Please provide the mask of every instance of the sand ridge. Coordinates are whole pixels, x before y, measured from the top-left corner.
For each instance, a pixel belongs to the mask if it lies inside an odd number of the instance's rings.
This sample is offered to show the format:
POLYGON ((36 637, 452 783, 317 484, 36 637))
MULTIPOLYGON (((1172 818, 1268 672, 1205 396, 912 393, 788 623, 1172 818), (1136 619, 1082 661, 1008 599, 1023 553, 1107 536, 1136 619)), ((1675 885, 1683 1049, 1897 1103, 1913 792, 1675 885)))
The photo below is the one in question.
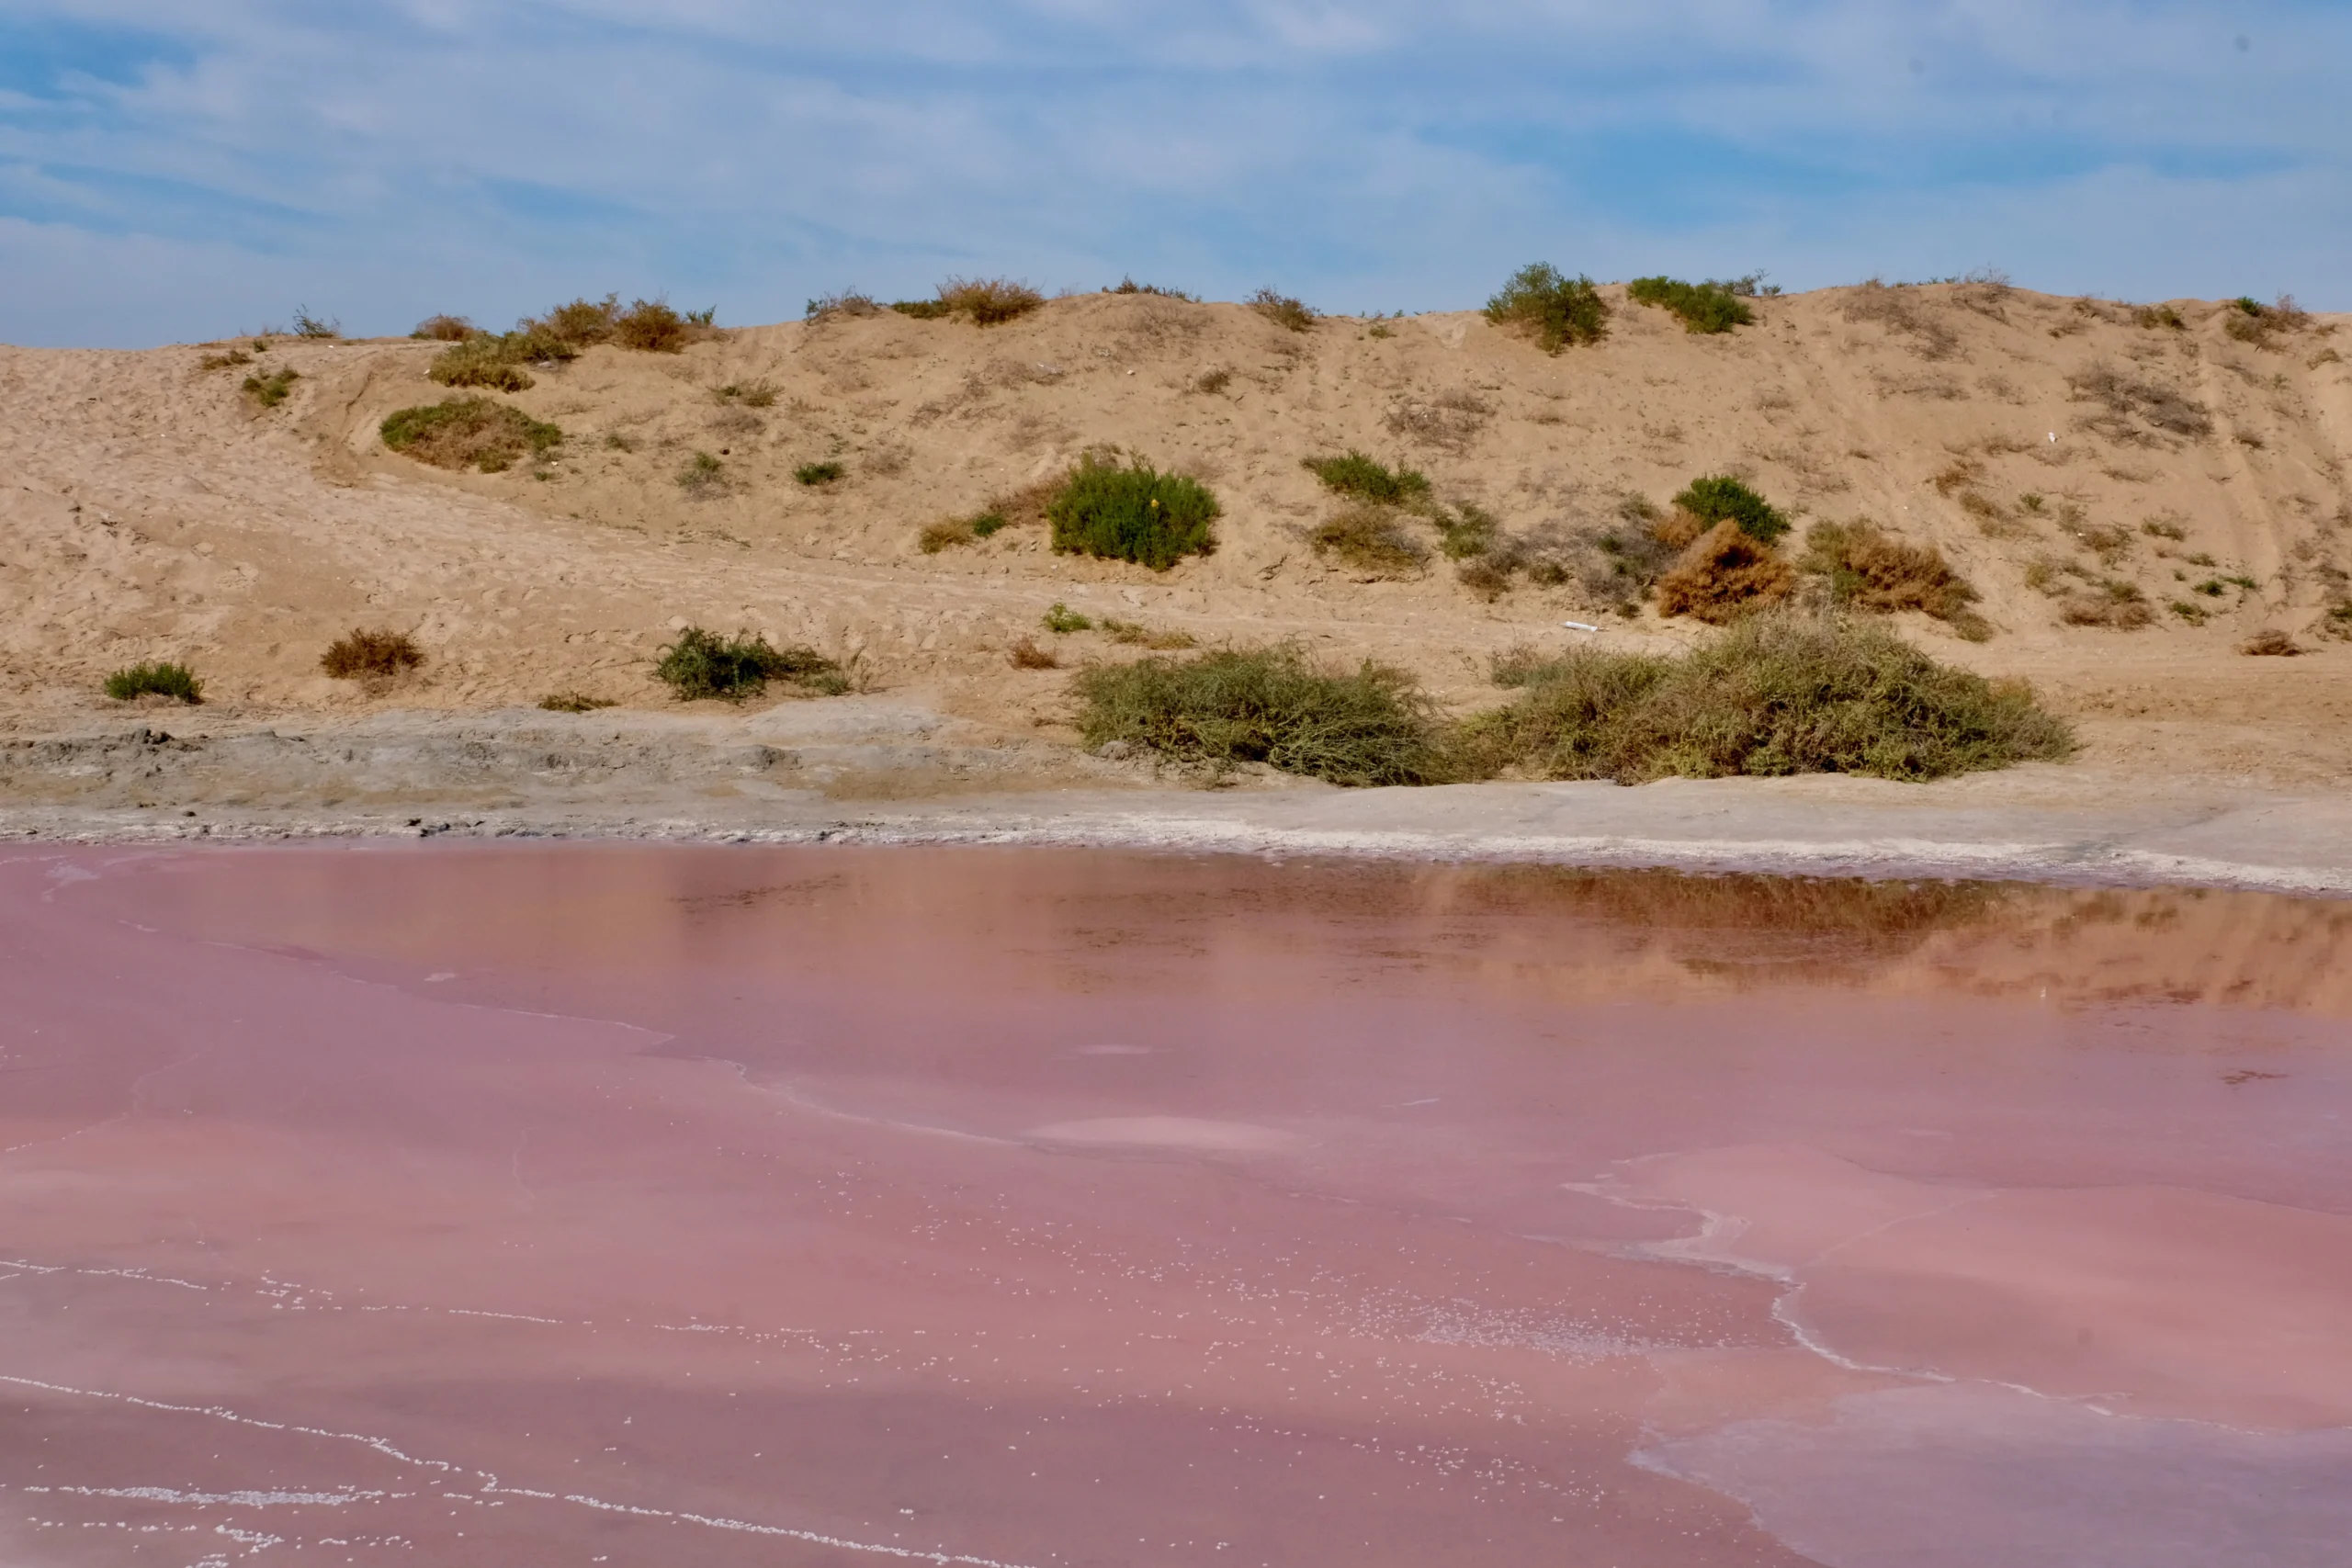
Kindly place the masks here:
MULTIPOLYGON (((1708 338, 1621 298, 1607 341, 1554 357, 1469 312, 1283 330, 1244 308, 1144 296, 1074 295, 997 329, 885 315, 729 330, 673 357, 595 348, 511 400, 568 433, 549 470, 450 475, 386 451, 375 432, 385 413, 447 395, 424 377, 435 344, 277 341, 254 360, 300 372, 284 406, 260 411, 193 345, 131 353, 0 349, 0 440, 13 458, 0 502, 0 724, 22 737, 82 734, 141 718, 95 694, 106 671, 142 658, 187 659, 211 684, 207 723, 311 727, 379 714, 479 715, 576 687, 647 716, 674 709, 648 674, 655 649, 684 623, 752 629, 852 660, 867 685, 1008 740, 1069 741, 1067 671, 1013 670, 1004 652, 1057 600, 1222 643, 1297 638, 1340 660, 1371 656, 1412 667, 1457 706, 1491 699, 1485 661, 1506 646, 1563 639, 1562 618, 1597 618, 1612 645, 1671 647, 1695 634, 1682 623, 1600 616, 1575 584, 1480 600, 1438 560, 1417 581, 1372 582, 1316 555, 1305 535, 1331 507, 1299 459, 1352 446, 1426 469, 1442 499, 1487 505, 1516 536, 1604 523, 1629 491, 1660 500, 1700 473, 1736 472, 1808 520, 1864 516, 1940 548, 1980 590, 1996 637, 1977 646, 1917 615, 1904 629, 1943 659, 2032 679, 2083 728, 2089 761, 2126 774, 2323 787, 2352 767, 2352 652, 2319 634, 2345 592, 2352 383, 2332 317, 2252 344, 2229 335, 2233 306, 2176 301, 2180 327, 2142 325, 2130 308, 1980 284, 1824 291, 1758 301, 1756 326, 1708 338), (1166 571, 1052 555, 1035 528, 925 556, 918 530, 1107 446, 1200 476, 1224 502, 1217 553, 1166 571), (430 660, 421 675, 370 693, 317 672, 324 643, 361 622, 413 629, 430 660), (2065 625, 2064 609, 2104 581, 2132 584, 2156 611, 2137 631, 2065 625), (2237 643, 2264 626, 2296 634, 2312 658, 2244 659, 2237 643), (675 482, 694 452, 718 457, 726 482, 698 497, 675 482), (839 461, 840 483, 801 486, 794 468, 839 461), (766 389, 766 407, 718 400, 723 387, 766 389), (2195 626, 2165 608, 2176 599, 2210 615, 2195 626)), ((1088 633, 1060 640, 1065 664, 1128 654, 1088 633)))

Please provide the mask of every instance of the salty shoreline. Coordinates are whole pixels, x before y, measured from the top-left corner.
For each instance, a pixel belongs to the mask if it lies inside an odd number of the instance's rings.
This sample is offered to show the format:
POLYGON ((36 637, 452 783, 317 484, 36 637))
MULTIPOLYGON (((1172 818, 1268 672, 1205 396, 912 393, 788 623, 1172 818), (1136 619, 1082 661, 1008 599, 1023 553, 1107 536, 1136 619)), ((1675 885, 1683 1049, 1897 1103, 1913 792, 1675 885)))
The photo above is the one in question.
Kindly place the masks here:
POLYGON ((1046 741, 1005 737, 889 699, 853 699, 741 716, 390 715, 351 723, 276 728, 158 711, 153 723, 75 737, 17 738, 0 750, 0 842, 248 841, 424 836, 802 843, 1042 845, 1898 877, 1917 875, 2126 886, 2173 885, 2323 894, 2352 893, 2352 805, 2324 795, 2207 778, 2155 782, 2078 766, 2037 765, 1922 785, 1838 776, 1613 784, 1518 783, 1351 792, 1266 776, 1212 790, 1046 741))

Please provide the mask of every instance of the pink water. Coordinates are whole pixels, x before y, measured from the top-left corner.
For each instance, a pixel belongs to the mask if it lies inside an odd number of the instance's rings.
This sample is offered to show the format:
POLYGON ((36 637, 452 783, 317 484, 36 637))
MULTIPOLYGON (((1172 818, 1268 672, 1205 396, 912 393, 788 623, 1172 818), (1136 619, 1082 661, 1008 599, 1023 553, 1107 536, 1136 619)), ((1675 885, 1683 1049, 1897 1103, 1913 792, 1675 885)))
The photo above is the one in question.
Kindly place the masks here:
POLYGON ((1853 885, 1039 852, 418 846, 0 853, 0 1561, 11 1564, 1829 1564, 1836 1568, 2344 1564, 2352 1533, 2352 908, 2249 896, 1853 885))

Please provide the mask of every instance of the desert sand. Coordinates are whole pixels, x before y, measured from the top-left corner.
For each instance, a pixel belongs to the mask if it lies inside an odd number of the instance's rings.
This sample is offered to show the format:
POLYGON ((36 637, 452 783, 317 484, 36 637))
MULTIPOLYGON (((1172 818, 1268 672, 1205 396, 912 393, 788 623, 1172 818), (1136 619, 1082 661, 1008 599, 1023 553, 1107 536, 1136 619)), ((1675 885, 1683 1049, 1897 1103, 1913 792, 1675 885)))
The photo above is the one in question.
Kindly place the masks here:
MULTIPOLYGON (((1141 765, 1084 756, 1069 726, 1069 669, 1134 653, 1092 633, 1047 637, 1038 617, 1054 602, 1224 645, 1295 637, 1340 662, 1372 657, 1409 667, 1457 709, 1493 700, 1486 661, 1518 643, 1675 647, 1701 627, 1602 614, 1575 582, 1482 599, 1439 558, 1416 579, 1372 581, 1316 554, 1306 535, 1333 506, 1299 461, 1352 446, 1426 470, 1442 500, 1487 506, 1512 536, 1542 539, 1609 521, 1628 492, 1661 502, 1697 475, 1737 473, 1804 522, 1864 517, 1942 550, 1976 587, 1996 635, 1979 645, 1917 615, 1902 629, 1943 660, 2032 681, 2086 742, 2075 763, 1906 790, 1905 810, 1993 810, 2061 801, 2090 840, 2118 841, 2165 801, 2191 819, 2287 807, 2319 824, 2352 763, 2352 646, 2328 636, 2347 590, 2352 382, 2339 318, 2313 317, 2250 341, 2230 333, 2233 305, 2175 300, 2168 323, 2114 303, 1965 283, 1760 299, 1755 326, 1708 337, 1622 297, 1605 342, 1554 355, 1470 312, 1283 329, 1244 307, 1141 295, 1072 295, 1001 327, 885 314, 727 330, 674 355, 598 347, 511 400, 566 433, 554 463, 492 475, 439 471, 384 449, 376 428, 392 410, 438 400, 428 343, 276 341, 254 361, 299 372, 288 400, 265 411, 203 357, 249 340, 130 353, 0 349, 0 823, 17 833, 181 830, 187 809, 243 831, 499 819, 511 830, 638 831, 644 820, 818 831, 876 801, 992 799, 1004 818, 1059 809, 1039 791, 1105 791, 1132 818, 1182 816, 1198 795, 1141 765), (1052 554, 1035 526, 926 556, 918 531, 1110 446, 1202 478, 1223 502, 1216 553, 1164 571, 1052 554), (853 661, 864 697, 679 705, 648 675, 657 648, 687 623, 759 632, 853 661), (428 656, 422 671, 369 690, 319 673, 320 650, 356 624, 410 630, 428 656), (209 683, 202 708, 134 709, 97 694, 107 671, 146 658, 190 661, 209 683), (2154 613, 2136 630, 2067 622, 2127 590, 2154 613), (619 705, 577 717, 536 712, 541 695, 573 688, 619 705), (1005 650, 1031 634, 1057 647, 1063 670, 1014 670, 1005 650), (676 478, 697 451, 721 462, 724 483, 693 494, 676 478), (2288 632, 2303 657, 2244 657, 2246 637, 2288 632), (844 467, 838 483, 804 487, 791 470, 821 460, 844 467), (718 398, 724 387, 769 389, 764 407, 718 398)), ((1492 802, 1569 799, 1535 785, 1434 792, 1412 807, 1325 805, 1340 815, 1408 809, 1475 834, 1492 802)), ((1735 813, 1806 795, 1740 784, 1715 803, 1735 813)), ((1851 781, 1815 781, 1823 802, 1851 798, 1851 781)), ((1297 809, 1289 786, 1252 809, 1297 809)))

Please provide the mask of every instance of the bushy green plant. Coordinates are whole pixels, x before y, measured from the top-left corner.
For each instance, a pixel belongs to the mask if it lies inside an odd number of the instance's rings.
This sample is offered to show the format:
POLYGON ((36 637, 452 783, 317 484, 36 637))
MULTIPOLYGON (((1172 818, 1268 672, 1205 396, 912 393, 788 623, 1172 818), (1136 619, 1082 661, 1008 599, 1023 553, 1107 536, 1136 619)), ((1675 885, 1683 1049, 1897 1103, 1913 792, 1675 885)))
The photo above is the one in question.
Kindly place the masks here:
POLYGON ((430 379, 447 386, 515 392, 530 389, 536 381, 522 367, 524 345, 517 341, 519 334, 481 334, 458 341, 433 357, 426 372, 430 379))
POLYGON ((1430 491, 1430 482, 1423 473, 1405 467, 1394 469, 1351 447, 1343 456, 1302 459, 1302 465, 1331 491, 1381 504, 1402 505, 1427 499, 1430 491))
POLYGON ((192 705, 201 703, 202 682, 187 665, 167 661, 136 664, 109 674, 103 688, 109 698, 125 702, 147 694, 162 695, 192 705))
POLYGON ((1245 301, 1249 307, 1277 325, 1292 332, 1306 333, 1313 328, 1318 314, 1295 298, 1283 295, 1273 289, 1261 288, 1245 301))
POLYGON ((1094 666, 1080 672, 1073 686, 1082 705, 1080 729, 1089 747, 1121 741, 1187 765, 1218 772, 1250 761, 1348 786, 1436 783, 1444 776, 1445 761, 1430 705, 1408 673, 1367 662, 1353 671, 1327 671, 1294 646, 1208 653, 1187 659, 1146 658, 1131 664, 1094 666))
POLYGON ((1081 613, 1069 610, 1065 604, 1057 601, 1046 613, 1042 618, 1042 624, 1046 629, 1057 635, 1066 635, 1091 629, 1094 624, 1091 618, 1081 613))
POLYGON ((1610 779, 1629 784, 1668 776, 1707 777, 1829 772, 1917 781, 2070 755, 2075 742, 2065 723, 2039 706, 2030 687, 1940 665, 1878 624, 1781 612, 1749 617, 1682 655, 1660 656, 1580 647, 1556 658, 1518 660, 1497 674, 1522 694, 1510 705, 1475 716, 1462 729, 1458 755, 1464 771, 1483 775, 1510 770, 1558 779, 1610 779))
POLYGON ((841 665, 805 646, 776 649, 763 638, 741 635, 725 638, 697 626, 688 626, 661 650, 653 676, 670 685, 680 701, 710 698, 738 701, 763 692, 770 681, 785 682, 817 694, 840 694, 850 688, 841 665))
POLYGON ((1566 345, 1594 344, 1606 334, 1608 306, 1589 276, 1567 277, 1549 264, 1538 262, 1520 269, 1487 304, 1484 314, 1496 324, 1520 327, 1532 332, 1546 353, 1557 354, 1566 345))
POLYGON ((249 375, 243 383, 243 390, 265 409, 277 407, 289 396, 292 383, 300 378, 299 373, 288 367, 283 367, 266 375, 258 372, 249 375))
POLYGON ((1673 498, 1673 503, 1708 525, 1725 520, 1736 522, 1743 533, 1767 546, 1778 540, 1790 527, 1789 520, 1757 492, 1733 476, 1717 476, 1697 479, 1673 498))
POLYGON ((1639 303, 1665 309, 1680 319, 1689 332, 1700 333, 1720 333, 1754 321, 1753 311, 1733 284, 1713 280, 1695 284, 1662 276, 1636 278, 1628 285, 1628 296, 1639 303))
POLYGON ((829 460, 800 465, 793 470, 796 480, 804 486, 814 487, 829 484, 841 479, 846 471, 841 463, 829 460))
POLYGON ((1046 508, 1054 550, 1132 561, 1162 571, 1188 554, 1207 554, 1215 547, 1210 524, 1221 513, 1217 502, 1206 487, 1187 477, 1159 471, 1140 459, 1130 466, 1101 461, 1090 453, 1070 474, 1046 508))
POLYGON ((396 411, 382 421, 379 432, 388 448, 431 465, 453 469, 474 467, 484 472, 502 472, 522 457, 541 457, 563 441, 559 426, 531 418, 520 410, 484 397, 471 396, 396 411))

